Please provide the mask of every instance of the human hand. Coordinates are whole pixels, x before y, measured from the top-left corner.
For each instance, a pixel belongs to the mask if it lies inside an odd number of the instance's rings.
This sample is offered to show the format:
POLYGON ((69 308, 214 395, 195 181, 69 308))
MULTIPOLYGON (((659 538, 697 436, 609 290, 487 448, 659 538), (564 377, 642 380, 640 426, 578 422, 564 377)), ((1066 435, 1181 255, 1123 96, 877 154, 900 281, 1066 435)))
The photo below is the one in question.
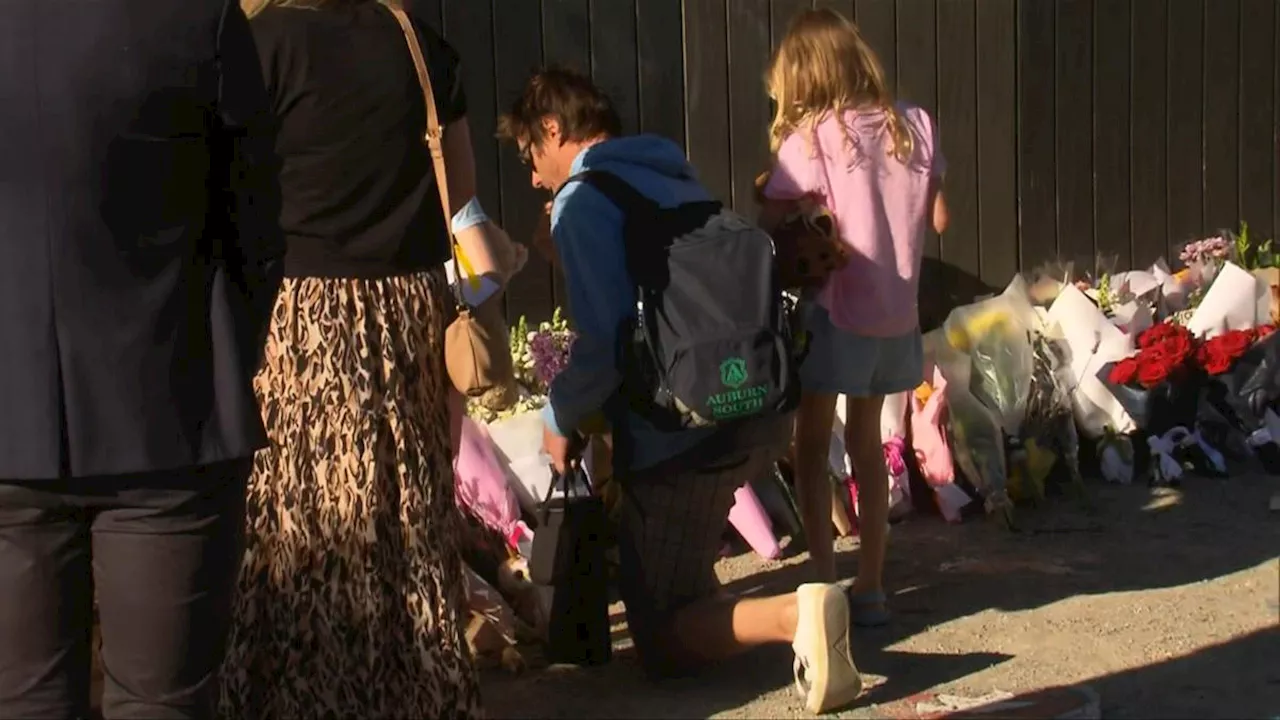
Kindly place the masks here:
POLYGON ((544 207, 544 211, 535 227, 531 243, 553 267, 558 263, 551 231, 551 214, 552 202, 547 202, 544 207))
POLYGON ((510 244, 513 253, 511 277, 519 273, 526 265, 528 258, 528 249, 525 245, 514 242, 510 244))
POLYGON ((550 458, 553 469, 560 475, 564 475, 568 470, 570 466, 578 461, 586 442, 579 433, 571 433, 568 437, 559 435, 549 427, 544 425, 543 449, 550 458))

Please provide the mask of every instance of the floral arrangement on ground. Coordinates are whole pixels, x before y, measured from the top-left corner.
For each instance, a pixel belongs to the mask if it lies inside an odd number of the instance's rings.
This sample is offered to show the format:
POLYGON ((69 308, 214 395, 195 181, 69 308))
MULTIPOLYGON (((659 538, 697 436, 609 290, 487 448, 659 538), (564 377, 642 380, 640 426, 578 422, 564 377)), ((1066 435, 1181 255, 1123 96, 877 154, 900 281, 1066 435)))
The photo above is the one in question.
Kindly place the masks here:
POLYGON ((511 353, 517 386, 518 399, 511 406, 501 410, 494 410, 484 397, 469 399, 467 411, 470 416, 479 421, 490 423, 542 408, 546 403, 551 382, 567 364, 571 347, 576 336, 560 309, 556 308, 550 321, 542 322, 532 329, 526 317, 522 315, 510 330, 509 348, 511 353))

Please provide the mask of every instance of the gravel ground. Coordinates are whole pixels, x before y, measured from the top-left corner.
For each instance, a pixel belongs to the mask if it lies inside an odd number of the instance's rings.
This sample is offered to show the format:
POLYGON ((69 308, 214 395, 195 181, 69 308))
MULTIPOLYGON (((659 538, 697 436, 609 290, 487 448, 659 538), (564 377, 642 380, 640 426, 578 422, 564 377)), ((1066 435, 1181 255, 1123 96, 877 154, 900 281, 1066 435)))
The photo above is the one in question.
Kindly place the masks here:
MULTIPOLYGON (((1066 500, 1019 515, 1029 532, 1016 535, 981 519, 951 527, 934 518, 917 518, 894 527, 888 576, 896 619, 890 627, 856 635, 857 660, 871 687, 857 704, 838 716, 854 718, 897 716, 924 691, 979 697, 998 690, 1015 693, 1084 682, 1099 694, 1106 718, 1171 717, 1280 717, 1280 513, 1269 509, 1270 500, 1280 489, 1280 479, 1246 474, 1223 481, 1189 478, 1181 490, 1093 486, 1094 512, 1066 500)), ((485 698, 491 718, 707 718, 804 717, 803 710, 791 692, 791 656, 786 648, 766 648, 712 669, 696 678, 654 685, 643 680, 623 638, 613 664, 597 669, 547 668, 514 676, 497 670, 485 673, 485 698)), ((803 580, 803 556, 770 563, 750 554, 722 560, 718 573, 733 592, 785 592, 803 580)), ((841 541, 841 570, 850 577, 857 572, 857 541, 841 541)))

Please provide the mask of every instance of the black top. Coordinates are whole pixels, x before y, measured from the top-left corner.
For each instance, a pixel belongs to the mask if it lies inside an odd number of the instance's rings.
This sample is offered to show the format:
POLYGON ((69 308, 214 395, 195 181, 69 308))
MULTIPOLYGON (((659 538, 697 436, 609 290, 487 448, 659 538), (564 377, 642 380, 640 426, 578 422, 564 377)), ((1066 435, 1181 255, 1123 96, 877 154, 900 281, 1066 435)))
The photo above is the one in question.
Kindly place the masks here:
POLYGON ((248 22, 235 0, 99 0, 73 3, 37 2, 5 6, 0 22, 0 379, 0 479, 38 480, 162 471, 249 456, 266 441, 251 385, 276 289, 284 246, 276 220, 279 213, 270 107, 248 22))
MULTIPOLYGON (((372 2, 334 4, 315 9, 270 6, 251 21, 280 128, 277 149, 283 160, 281 224, 288 240, 286 274, 293 277, 385 277, 437 268, 449 258, 448 233, 438 197, 430 154, 423 139, 426 123, 422 94, 401 27, 386 8, 372 2)), ((467 110, 455 51, 425 23, 411 15, 430 73, 442 127, 464 116, 467 110)))

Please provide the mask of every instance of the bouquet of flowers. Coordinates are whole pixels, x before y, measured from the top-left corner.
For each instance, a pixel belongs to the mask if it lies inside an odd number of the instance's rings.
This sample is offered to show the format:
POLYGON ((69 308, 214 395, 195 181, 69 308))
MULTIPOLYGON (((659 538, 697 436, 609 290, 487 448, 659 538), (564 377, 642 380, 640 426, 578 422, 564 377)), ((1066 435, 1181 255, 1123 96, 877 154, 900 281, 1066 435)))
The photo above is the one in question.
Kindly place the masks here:
MULTIPOLYGON (((575 335, 558 309, 550 320, 533 327, 523 316, 511 328, 509 348, 513 361, 518 399, 498 409, 483 402, 484 398, 468 401, 468 413, 476 422, 484 423, 508 482, 522 508, 528 512, 535 512, 551 487, 552 471, 542 450, 543 422, 538 410, 545 406, 551 382, 566 365, 575 335)), ((588 467, 594 456, 587 455, 588 467)))
POLYGON ((1195 357, 1198 366, 1210 377, 1221 376, 1228 372, 1239 358, 1258 340, 1268 336, 1275 330, 1274 326, 1266 326, 1249 330, 1230 330, 1202 343, 1196 350, 1195 357))
POLYGON ((1014 466, 1010 472, 1009 489, 1012 500, 1038 504, 1045 498, 1046 484, 1052 477, 1059 477, 1078 494, 1083 495, 1083 483, 1078 464, 1079 442, 1072 404, 1072 384, 1069 348, 1064 338, 1051 335, 1042 328, 1032 333, 1033 365, 1026 414, 1020 438, 1011 438, 1010 461, 1014 466))
POLYGON ((1272 471, 1280 470, 1280 450, 1267 429, 1267 415, 1280 399, 1280 336, 1275 335, 1275 326, 1267 325, 1251 330, 1228 331, 1204 343, 1197 352, 1197 361, 1206 376, 1202 413, 1206 418, 1203 424, 1214 431, 1215 438, 1221 445, 1250 450, 1272 471))
POLYGON ((1207 271, 1207 279, 1212 279, 1212 272, 1223 263, 1232 259, 1233 255, 1234 244, 1226 239, 1227 232, 1218 235, 1190 242, 1185 245, 1179 255, 1179 260, 1188 268, 1194 271, 1199 270, 1203 277, 1207 271))
POLYGON ((561 310, 557 307, 550 322, 542 322, 535 330, 529 331, 527 320, 522 316, 517 323, 516 331, 512 335, 512 352, 518 378, 532 393, 545 396, 553 380, 567 364, 571 347, 576 336, 562 316, 561 310))
POLYGON ((1186 268, 1175 275, 1183 284, 1186 289, 1185 296, 1179 307, 1169 307, 1171 318, 1179 324, 1188 324, 1219 272, 1227 263, 1236 261, 1236 249, 1233 234, 1229 231, 1222 231, 1217 235, 1187 243, 1180 252, 1179 259, 1186 268))
POLYGON ((576 335, 569 327, 558 307, 550 321, 541 323, 532 330, 526 318, 522 315, 510 332, 510 346, 520 397, 510 408, 496 412, 483 402, 474 400, 469 402, 468 413, 479 420, 488 423, 541 408, 545 403, 551 382, 567 364, 571 347, 576 335))
POLYGON ((1039 322, 1037 313, 1030 301, 1025 279, 1018 275, 1001 295, 952 310, 944 323, 936 360, 947 379, 947 393, 953 446, 958 467, 982 496, 986 511, 1013 526, 1013 502, 1009 492, 1008 438, 1021 438, 1036 361, 1031 337, 1039 322))
POLYGON ((1234 250, 1237 263, 1252 274, 1261 286, 1256 311, 1256 320, 1260 323, 1273 323, 1280 322, 1280 265, 1280 253, 1276 252, 1272 239, 1254 242, 1247 222, 1242 222, 1239 232, 1234 234, 1234 250))
POLYGON ((1083 277, 1075 281, 1075 287, 1083 293, 1108 317, 1112 316, 1116 307, 1122 302, 1121 294, 1123 290, 1122 283, 1117 282, 1115 270, 1118 263, 1118 257, 1100 255, 1095 258, 1093 270, 1084 273, 1083 277))
POLYGON ((1183 326, 1170 322, 1163 322, 1152 326, 1138 336, 1138 353, 1112 364, 1105 372, 1107 384, 1146 436, 1152 460, 1153 482, 1159 484, 1176 482, 1180 478, 1184 462, 1191 464, 1200 474, 1221 475, 1226 471, 1220 454, 1196 432, 1200 389, 1204 375, 1197 361, 1200 351, 1194 336, 1183 326))
MULTIPOLYGON (((1164 385, 1169 381, 1186 379, 1189 370, 1193 367, 1190 363, 1196 352, 1195 339, 1185 327, 1173 323, 1163 322, 1152 326, 1138 336, 1137 343, 1139 350, 1137 354, 1114 363, 1108 371, 1108 382, 1116 386, 1139 387, 1148 391, 1164 385)), ((1143 414, 1149 420, 1156 420, 1143 414)), ((1143 425, 1150 427, 1148 422, 1143 425)))

